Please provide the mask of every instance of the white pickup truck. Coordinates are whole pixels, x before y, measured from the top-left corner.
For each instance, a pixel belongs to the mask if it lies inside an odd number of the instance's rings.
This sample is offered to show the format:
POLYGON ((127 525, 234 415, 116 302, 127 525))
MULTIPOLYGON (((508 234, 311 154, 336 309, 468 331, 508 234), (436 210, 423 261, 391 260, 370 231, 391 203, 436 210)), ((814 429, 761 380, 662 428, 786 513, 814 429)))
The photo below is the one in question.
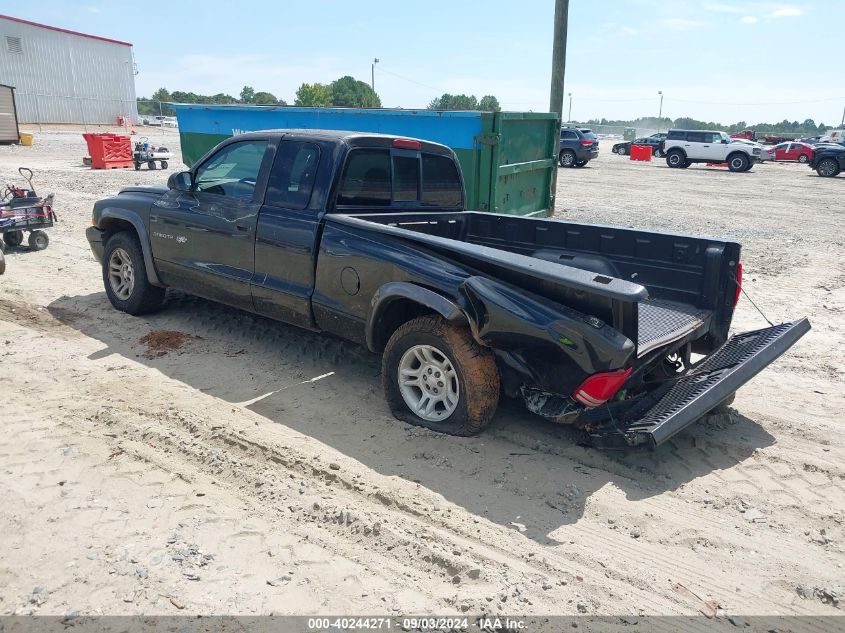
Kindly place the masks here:
POLYGON ((733 172, 741 172, 748 171, 756 163, 762 159, 760 146, 737 143, 731 143, 731 139, 725 132, 708 130, 679 130, 675 129, 669 131, 662 148, 666 156, 667 166, 675 168, 685 168, 694 163, 727 163, 729 170, 733 172))

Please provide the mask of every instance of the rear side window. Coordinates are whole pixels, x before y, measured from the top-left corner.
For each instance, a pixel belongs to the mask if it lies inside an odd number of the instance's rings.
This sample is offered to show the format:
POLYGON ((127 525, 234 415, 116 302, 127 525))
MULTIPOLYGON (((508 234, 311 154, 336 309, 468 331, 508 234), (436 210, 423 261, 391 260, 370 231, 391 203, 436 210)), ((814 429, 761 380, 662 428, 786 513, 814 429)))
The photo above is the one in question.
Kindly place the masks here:
POLYGON ((578 138, 577 134, 573 131, 569 130, 565 130, 561 131, 561 139, 574 139, 578 138))
POLYGON ((428 154, 422 154, 423 187, 422 192, 422 203, 427 206, 448 207, 459 207, 462 202, 462 190, 460 178, 456 166, 451 158, 447 157, 428 154))
POLYGON ((687 132, 687 141, 690 142, 702 143, 705 142, 705 133, 699 132, 687 132))
POLYGON ((388 150, 362 150, 354 150, 350 155, 345 168, 337 201, 337 205, 384 206, 389 205, 391 200, 390 159, 390 154, 388 150))
POLYGON ((319 150, 317 146, 308 142, 286 141, 281 141, 276 156, 270 176, 266 196, 266 204, 297 210, 305 209, 309 204, 319 161, 319 150))
POLYGON ((582 133, 584 137, 588 139, 595 140, 597 139, 597 136, 590 130, 581 130, 582 133))
POLYGON ((683 131, 673 130, 668 133, 667 139, 672 140, 685 140, 685 134, 683 131))

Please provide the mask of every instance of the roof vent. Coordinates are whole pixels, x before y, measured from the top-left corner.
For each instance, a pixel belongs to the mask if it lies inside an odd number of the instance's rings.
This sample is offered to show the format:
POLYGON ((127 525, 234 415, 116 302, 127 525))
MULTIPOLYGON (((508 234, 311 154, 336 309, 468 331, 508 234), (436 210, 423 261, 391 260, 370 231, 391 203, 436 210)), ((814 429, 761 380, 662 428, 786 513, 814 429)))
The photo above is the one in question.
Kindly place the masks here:
POLYGON ((7 50, 11 53, 22 54, 23 50, 21 37, 15 36, 9 36, 5 36, 7 50))

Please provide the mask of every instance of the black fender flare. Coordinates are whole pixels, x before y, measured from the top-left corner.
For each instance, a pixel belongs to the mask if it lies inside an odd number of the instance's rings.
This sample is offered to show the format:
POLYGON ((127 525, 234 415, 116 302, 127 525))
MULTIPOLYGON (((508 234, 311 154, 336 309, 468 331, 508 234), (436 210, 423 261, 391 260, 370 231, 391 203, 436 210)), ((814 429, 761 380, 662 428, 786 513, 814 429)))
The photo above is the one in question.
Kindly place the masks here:
POLYGON ((149 234, 145 225, 139 214, 136 212, 121 208, 110 207, 103 210, 100 215, 98 224, 103 225, 107 219, 114 219, 129 222, 133 227, 137 235, 142 250, 148 281, 155 286, 164 287, 156 271, 152 255, 149 234))
POLYGON ((408 300, 434 311, 450 323, 468 325, 468 319, 464 311, 452 300, 428 288, 409 282, 388 282, 377 289, 373 296, 367 317, 365 329, 366 343, 368 349, 373 352, 377 352, 376 339, 376 332, 386 311, 390 304, 397 300, 408 300))

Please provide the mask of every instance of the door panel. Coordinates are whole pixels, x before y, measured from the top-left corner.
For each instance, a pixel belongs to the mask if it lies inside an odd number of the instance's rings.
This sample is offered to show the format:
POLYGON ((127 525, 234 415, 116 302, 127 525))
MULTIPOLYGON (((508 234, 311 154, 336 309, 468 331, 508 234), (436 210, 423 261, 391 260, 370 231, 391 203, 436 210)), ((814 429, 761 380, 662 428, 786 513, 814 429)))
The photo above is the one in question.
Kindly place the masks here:
POLYGON ((256 140, 227 144, 196 169, 196 190, 189 192, 171 191, 155 203, 150 214, 150 231, 153 254, 165 283, 191 293, 239 307, 253 309, 249 284, 254 268, 254 242, 259 203, 258 181, 261 166, 267 155, 267 141, 256 140))
POLYGON ((320 147, 312 143, 282 140, 279 144, 269 178, 266 197, 258 218, 255 245, 255 269, 250 281, 255 312, 307 328, 315 328, 311 307, 320 214, 319 201, 311 201, 316 174, 320 159, 320 147))

